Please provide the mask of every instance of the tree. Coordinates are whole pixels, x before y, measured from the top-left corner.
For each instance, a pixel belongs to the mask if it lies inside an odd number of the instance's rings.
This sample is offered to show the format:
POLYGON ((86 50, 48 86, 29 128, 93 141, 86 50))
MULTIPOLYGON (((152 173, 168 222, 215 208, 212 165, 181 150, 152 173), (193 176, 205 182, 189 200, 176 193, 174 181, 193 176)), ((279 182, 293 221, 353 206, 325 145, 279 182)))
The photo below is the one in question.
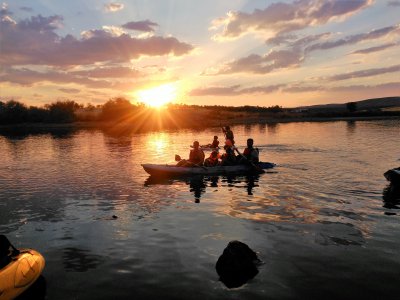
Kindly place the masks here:
POLYGON ((134 106, 127 100, 123 98, 115 98, 108 101, 103 105, 101 115, 101 119, 106 120, 117 120, 122 118, 132 113, 134 108, 134 106))
POLYGON ((346 105, 347 110, 350 112, 355 112, 357 109, 357 103, 355 102, 348 102, 346 105))
POLYGON ((49 117, 48 121, 51 122, 56 123, 58 122, 63 123, 67 123, 75 121, 76 119, 75 111, 80 108, 82 107, 82 106, 74 101, 67 100, 65 101, 57 101, 57 102, 46 105, 45 108, 49 110, 49 117))
POLYGON ((9 101, 5 103, 1 102, 0 109, 0 117, 1 115, 0 121, 3 123, 16 123, 25 122, 27 121, 27 117, 28 109, 25 105, 19 102, 12 100, 9 101))

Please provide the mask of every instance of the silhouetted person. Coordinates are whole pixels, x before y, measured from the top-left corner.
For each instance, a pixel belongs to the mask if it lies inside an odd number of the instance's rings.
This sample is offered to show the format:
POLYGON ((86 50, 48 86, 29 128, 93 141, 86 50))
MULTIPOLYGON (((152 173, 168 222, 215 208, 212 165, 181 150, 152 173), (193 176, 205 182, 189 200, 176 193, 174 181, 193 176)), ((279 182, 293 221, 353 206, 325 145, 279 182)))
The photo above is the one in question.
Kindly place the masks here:
POLYGON ((178 162, 177 166, 189 166, 187 167, 194 166, 202 166, 204 162, 205 155, 203 151, 200 148, 199 143, 198 141, 194 141, 193 144, 193 149, 191 150, 190 151, 188 160, 182 160, 178 162))
POLYGON ((226 128, 222 127, 222 130, 225 136, 226 140, 230 140, 233 146, 235 144, 234 137, 234 135, 231 129, 230 130, 230 126, 229 126, 224 127, 226 128))
POLYGON ((219 161, 219 156, 218 151, 214 150, 213 150, 210 155, 209 158, 206 159, 204 163, 204 166, 209 167, 213 167, 218 165, 219 161))
POLYGON ((254 141, 252 138, 248 138, 250 139, 247 139, 247 148, 244 149, 243 156, 247 159, 242 159, 242 162, 247 160, 249 162, 254 163, 258 163, 259 161, 259 152, 258 148, 255 148, 253 147, 254 141))

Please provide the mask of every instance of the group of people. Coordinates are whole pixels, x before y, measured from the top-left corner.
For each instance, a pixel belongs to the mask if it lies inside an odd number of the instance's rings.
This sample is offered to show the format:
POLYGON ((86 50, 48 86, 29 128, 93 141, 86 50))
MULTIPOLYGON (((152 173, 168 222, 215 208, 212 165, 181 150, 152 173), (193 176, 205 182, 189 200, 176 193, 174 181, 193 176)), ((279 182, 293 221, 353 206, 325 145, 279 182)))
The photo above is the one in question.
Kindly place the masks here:
POLYGON ((240 153, 235 146, 234 135, 229 126, 221 128, 224 134, 226 139, 224 147, 225 152, 221 155, 219 152, 219 145, 218 136, 214 136, 213 142, 205 146, 212 149, 210 156, 206 158, 203 150, 202 150, 198 141, 194 141, 193 148, 190 152, 188 160, 182 160, 178 162, 177 166, 189 167, 194 166, 204 166, 208 167, 219 166, 230 166, 240 164, 253 164, 259 162, 259 150, 253 146, 254 142, 252 138, 247 139, 247 146, 243 153, 240 153), (238 155, 234 154, 236 150, 238 155))

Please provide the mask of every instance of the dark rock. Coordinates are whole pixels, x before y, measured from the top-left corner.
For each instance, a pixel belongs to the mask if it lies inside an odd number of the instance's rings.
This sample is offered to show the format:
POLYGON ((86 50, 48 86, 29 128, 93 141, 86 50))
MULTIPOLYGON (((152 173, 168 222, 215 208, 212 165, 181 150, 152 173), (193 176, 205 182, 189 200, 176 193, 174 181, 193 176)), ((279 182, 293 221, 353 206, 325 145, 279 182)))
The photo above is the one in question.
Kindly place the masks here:
POLYGON ((224 250, 222 255, 219 258, 216 264, 216 270, 219 276, 221 281, 229 288, 234 288, 239 287, 246 283, 249 280, 255 277, 258 272, 257 265, 261 262, 258 258, 256 253, 252 250, 245 244, 239 241, 231 241, 228 245, 224 250))
POLYGON ((384 173, 384 177, 389 181, 390 181, 392 185, 396 186, 400 186, 400 167, 398 168, 390 169, 384 173))

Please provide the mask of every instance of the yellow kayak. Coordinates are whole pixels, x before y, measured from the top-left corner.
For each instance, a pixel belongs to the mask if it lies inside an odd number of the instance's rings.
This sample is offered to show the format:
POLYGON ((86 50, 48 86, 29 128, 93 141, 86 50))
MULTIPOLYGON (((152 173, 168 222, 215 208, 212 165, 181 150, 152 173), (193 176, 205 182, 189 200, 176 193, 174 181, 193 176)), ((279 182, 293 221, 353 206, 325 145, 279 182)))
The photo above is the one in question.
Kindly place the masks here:
POLYGON ((17 256, 13 257, 11 262, 0 270, 0 300, 9 300, 15 298, 27 289, 37 280, 45 266, 45 260, 41 254, 34 250, 30 249, 19 249, 20 252, 17 256))

